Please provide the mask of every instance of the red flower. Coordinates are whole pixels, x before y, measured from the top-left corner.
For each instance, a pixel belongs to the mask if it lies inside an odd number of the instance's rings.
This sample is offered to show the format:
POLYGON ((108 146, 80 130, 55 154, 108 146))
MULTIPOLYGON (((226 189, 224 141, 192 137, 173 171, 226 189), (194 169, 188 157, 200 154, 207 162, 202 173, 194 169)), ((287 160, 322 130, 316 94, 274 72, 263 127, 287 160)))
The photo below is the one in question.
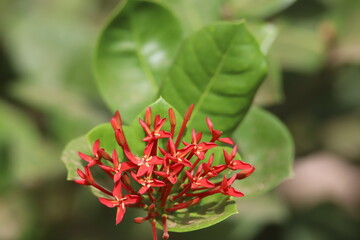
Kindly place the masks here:
POLYGON ((100 197, 99 201, 104 205, 113 208, 117 207, 116 224, 120 223, 124 216, 127 207, 139 207, 147 211, 147 216, 135 218, 135 222, 140 223, 147 220, 151 223, 153 234, 153 239, 157 240, 155 220, 161 221, 164 232, 163 239, 169 239, 167 228, 167 214, 182 209, 187 208, 200 203, 203 198, 215 194, 222 194, 241 198, 243 194, 231 186, 235 180, 239 180, 249 176, 254 170, 253 166, 240 160, 235 160, 237 149, 235 145, 230 155, 224 150, 221 156, 224 160, 220 165, 212 166, 215 158, 214 153, 208 157, 207 153, 209 149, 219 146, 214 141, 218 141, 228 144, 234 144, 230 138, 221 138, 221 131, 213 129, 213 125, 209 118, 205 119, 213 138, 208 142, 201 142, 202 134, 192 129, 191 143, 183 142, 182 138, 194 107, 192 104, 185 115, 177 136, 175 136, 176 122, 174 111, 169 109, 170 132, 161 129, 165 126, 166 119, 157 115, 152 119, 151 109, 147 107, 144 119, 139 119, 140 124, 146 135, 142 140, 146 143, 142 156, 137 156, 129 147, 123 128, 120 113, 116 112, 110 121, 115 133, 116 141, 124 153, 124 158, 120 159, 115 149, 109 155, 100 145, 100 140, 95 141, 92 150, 92 156, 79 153, 80 158, 87 162, 84 171, 78 169, 77 172, 80 178, 73 181, 79 184, 93 187, 109 197, 100 197), (97 167, 104 172, 114 184, 112 192, 99 184, 90 170, 97 167), (224 176, 221 182, 217 177, 224 173, 225 169, 227 174, 233 173, 229 180, 224 176), (178 147, 182 141, 184 146, 178 147), (162 156, 158 155, 159 151, 162 156))
POLYGON ((223 180, 220 186, 220 191, 222 194, 236 197, 240 197, 244 196, 244 194, 238 191, 232 187, 231 188, 231 184, 235 181, 236 177, 236 175, 235 175, 229 179, 226 178, 226 176, 224 176, 223 180))
POLYGON ((222 131, 216 130, 213 129, 213 124, 209 118, 207 117, 206 116, 206 121, 211 134, 212 134, 212 139, 209 141, 212 142, 218 141, 231 145, 235 144, 234 143, 231 138, 220 138, 222 131))
POLYGON ((244 170, 253 169, 253 166, 250 164, 244 162, 240 160, 234 160, 235 157, 237 152, 237 147, 236 145, 233 149, 231 154, 229 156, 228 153, 224 150, 223 149, 224 156, 226 163, 226 165, 229 169, 234 170, 238 170, 242 169, 244 170))
POLYGON ((140 157, 138 157, 134 155, 130 152, 128 151, 124 151, 124 152, 126 156, 133 164, 133 166, 138 166, 139 168, 136 175, 137 177, 142 176, 145 174, 149 172, 153 165, 159 165, 163 163, 162 159, 156 156, 151 156, 150 154, 153 148, 153 143, 152 143, 148 145, 147 145, 144 151, 144 156, 140 157))
POLYGON ((166 118, 163 118, 158 120, 155 118, 154 126, 154 130, 152 131, 150 130, 150 126, 140 119, 139 120, 141 126, 144 130, 147 135, 144 139, 143 137, 143 141, 148 142, 156 140, 162 138, 168 138, 172 136, 171 133, 166 131, 162 130, 161 129, 164 124, 166 120, 166 118))
POLYGON ((200 143, 202 137, 202 133, 200 132, 196 134, 195 130, 193 128, 192 133, 192 140, 191 144, 190 144, 183 142, 187 147, 191 148, 192 153, 196 155, 199 159, 204 159, 205 153, 210 149, 217 146, 217 144, 209 142, 202 142, 200 143))
POLYGON ((212 166, 212 165, 214 158, 214 154, 212 154, 209 159, 207 163, 203 163, 203 169, 206 175, 206 176, 211 177, 215 177, 224 170, 226 169, 226 166, 224 165, 212 166))
POLYGON ((154 171, 155 174, 164 178, 165 179, 166 179, 173 184, 175 184, 177 181, 177 177, 179 173, 183 168, 184 165, 181 163, 177 163, 173 165, 170 166, 167 158, 164 161, 164 167, 163 171, 154 171))
POLYGON ((122 196, 122 192, 121 183, 117 183, 114 188, 113 193, 114 199, 100 198, 99 199, 100 202, 104 205, 111 208, 116 207, 117 207, 116 222, 117 225, 121 222, 126 211, 126 206, 134 204, 140 201, 141 198, 137 195, 132 195, 128 194, 124 196, 122 196))
POLYGON ((146 178, 138 177, 135 173, 131 172, 131 174, 134 180, 138 182, 138 183, 142 185, 138 192, 139 194, 143 194, 149 190, 150 188, 155 187, 162 187, 167 185, 164 182, 154 178, 149 177, 151 176, 144 177, 146 178))
POLYGON ((78 169, 77 170, 78 175, 82 178, 78 180, 74 180, 74 182, 75 182, 82 185, 92 185, 94 183, 94 179, 92 175, 89 167, 87 165, 85 168, 85 173, 78 169))
POLYGON ((94 144, 92 150, 94 157, 90 156, 87 155, 80 152, 78 152, 78 154, 80 157, 81 158, 89 163, 88 165, 89 167, 98 164, 102 165, 101 160, 103 158, 108 160, 112 160, 111 159, 110 155, 105 152, 104 149, 100 148, 100 140, 96 140, 94 144))
POLYGON ((192 146, 187 146, 182 149, 176 149, 175 145, 172 139, 173 138, 169 138, 168 144, 167 144, 169 149, 169 153, 161 149, 160 149, 162 153, 166 156, 171 160, 176 163, 180 163, 184 165, 184 166, 191 167, 192 164, 191 163, 186 157, 192 150, 192 146))
POLYGON ((191 189, 195 189, 199 187, 199 186, 207 188, 212 188, 216 185, 215 184, 209 181, 206 177, 202 176, 202 166, 200 166, 197 171, 194 177, 190 172, 187 171, 185 172, 191 183, 191 189))

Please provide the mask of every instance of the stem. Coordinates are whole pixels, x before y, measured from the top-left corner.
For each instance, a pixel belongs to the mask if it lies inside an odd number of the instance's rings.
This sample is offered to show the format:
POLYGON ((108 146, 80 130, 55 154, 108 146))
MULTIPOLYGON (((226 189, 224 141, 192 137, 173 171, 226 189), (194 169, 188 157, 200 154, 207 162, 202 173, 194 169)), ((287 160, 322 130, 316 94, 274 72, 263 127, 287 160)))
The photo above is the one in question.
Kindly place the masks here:
POLYGON ((171 125, 171 130, 170 131, 172 135, 172 138, 174 136, 175 132, 175 125, 171 125))
POLYGON ((149 188, 147 192, 149 197, 151 201, 151 202, 155 202, 155 200, 151 193, 152 188, 149 188))
POLYGON ((189 170, 189 172, 193 171, 194 169, 200 161, 202 159, 198 158, 197 158, 194 164, 193 164, 189 170))
POLYGON ((208 191, 199 193, 190 193, 185 195, 188 197, 197 197, 201 199, 210 195, 212 195, 218 193, 219 193, 219 189, 221 188, 217 187, 214 187, 214 188, 208 191))
POLYGON ((174 110, 170 108, 168 111, 169 118, 170 122, 171 129, 170 131, 172 135, 171 139, 172 138, 173 139, 175 133, 176 119, 175 115, 173 111, 174 110))
POLYGON ((161 205, 159 206, 164 207, 165 207, 166 203, 166 201, 168 197, 171 192, 173 185, 172 186, 170 182, 170 185, 167 185, 163 192, 162 196, 161 197, 161 205))
POLYGON ((167 219, 167 215, 163 215, 162 218, 163 233, 162 238, 166 240, 167 239, 169 239, 169 236, 167 226, 167 222, 166 224, 167 219))
POLYGON ((187 124, 190 119, 192 112, 194 108, 194 104, 191 104, 185 115, 183 122, 181 127, 176 141, 175 146, 177 148, 181 140, 183 134, 185 130, 187 124))
POLYGON ((113 196, 112 192, 109 191, 105 189, 96 183, 93 183, 92 186, 96 188, 106 194, 110 196, 113 196))
POLYGON ((174 200, 175 200, 180 197, 191 187, 191 183, 188 183, 180 193, 172 198, 174 200))
POLYGON ((151 219, 151 224, 152 230, 153 240, 157 240, 156 226, 154 218, 152 221, 151 219))
POLYGON ((157 156, 157 152, 158 140, 155 140, 153 146, 152 145, 151 155, 153 156, 157 156))

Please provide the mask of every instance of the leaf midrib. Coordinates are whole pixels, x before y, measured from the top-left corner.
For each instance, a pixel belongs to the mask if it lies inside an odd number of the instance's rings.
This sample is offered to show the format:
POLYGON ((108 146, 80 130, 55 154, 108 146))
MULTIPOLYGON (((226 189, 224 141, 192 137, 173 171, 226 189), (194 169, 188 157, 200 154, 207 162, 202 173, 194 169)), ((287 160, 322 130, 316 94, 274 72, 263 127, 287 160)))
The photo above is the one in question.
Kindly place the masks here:
MULTIPOLYGON (((227 49, 225 51, 222 57, 221 58, 219 63, 215 71, 213 76, 210 80, 208 84, 205 89, 201 95, 199 99, 195 104, 195 107, 192 114, 194 116, 198 113, 201 106, 205 100, 206 97, 209 93, 213 85, 217 78, 217 77, 220 73, 220 71, 222 68, 223 67, 225 58, 228 54, 229 48, 230 50, 232 46, 238 33, 238 31, 236 30, 227 49)), ((189 126, 194 118, 194 117, 192 117, 189 122, 189 126)))

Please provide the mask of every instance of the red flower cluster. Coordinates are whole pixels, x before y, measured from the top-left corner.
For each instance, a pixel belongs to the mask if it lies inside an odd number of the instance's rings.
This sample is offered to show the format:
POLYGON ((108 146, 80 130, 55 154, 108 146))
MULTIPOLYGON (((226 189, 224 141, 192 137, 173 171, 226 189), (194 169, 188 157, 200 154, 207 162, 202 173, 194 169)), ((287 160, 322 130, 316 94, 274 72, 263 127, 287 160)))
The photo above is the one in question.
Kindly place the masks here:
POLYGON ((145 209, 148 213, 146 217, 140 217, 133 219, 137 224, 147 220, 151 222, 153 233, 153 239, 157 240, 155 223, 156 219, 161 220, 163 227, 163 239, 169 239, 167 228, 167 215, 171 212, 190 207, 198 203, 205 197, 218 193, 241 198, 243 194, 231 186, 236 179, 242 179, 250 175, 254 170, 253 166, 240 160, 235 160, 237 149, 236 145, 230 154, 223 150, 224 162, 220 165, 213 165, 214 158, 213 154, 205 160, 206 154, 208 150, 217 146, 216 141, 233 146, 233 141, 229 138, 221 138, 221 131, 213 130, 213 125, 208 117, 206 121, 212 136, 208 142, 201 142, 203 133, 192 130, 192 138, 191 143, 183 142, 182 138, 194 106, 192 104, 186 113, 180 129, 175 140, 175 133, 176 119, 173 110, 169 108, 170 131, 161 130, 167 119, 157 115, 152 119, 151 108, 147 108, 144 120, 138 120, 147 136, 141 140, 147 143, 142 156, 138 156, 132 152, 127 142, 122 126, 122 122, 119 112, 115 113, 111 120, 117 142, 123 151, 124 158, 120 163, 117 151, 113 150, 111 155, 101 148, 99 139, 95 142, 92 151, 94 156, 89 156, 82 153, 78 155, 88 163, 83 172, 78 169, 79 180, 74 181, 79 184, 90 185, 96 188, 108 196, 107 198, 99 198, 100 202, 109 208, 117 207, 116 224, 120 223, 126 211, 126 207, 140 207, 145 209), (111 179, 114 184, 112 192, 95 182, 90 169, 95 166, 100 167, 111 179), (223 176, 222 180, 215 181, 214 178, 226 170, 228 172, 235 171, 230 178, 223 176), (164 148, 159 147, 160 143, 164 143, 164 148), (180 143, 184 145, 179 147, 180 143))

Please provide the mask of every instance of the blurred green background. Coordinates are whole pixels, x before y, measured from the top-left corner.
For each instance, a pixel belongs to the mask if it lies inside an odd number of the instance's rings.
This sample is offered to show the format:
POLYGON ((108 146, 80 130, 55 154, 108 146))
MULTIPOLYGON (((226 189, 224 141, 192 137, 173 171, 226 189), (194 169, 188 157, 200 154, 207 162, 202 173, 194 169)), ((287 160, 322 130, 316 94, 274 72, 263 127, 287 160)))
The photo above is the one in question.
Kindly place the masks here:
MULTIPOLYGON (((239 213, 212 227, 190 233, 172 234, 171 239, 207 239, 248 240, 252 239, 317 240, 360 239, 360 21, 360 0, 218 0, 221 6, 218 10, 224 20, 246 18, 254 32, 266 36, 260 46, 267 51, 270 65, 270 73, 260 90, 255 101, 277 115, 288 126, 295 141, 296 157, 294 178, 286 181, 276 189, 263 196, 244 199, 239 204, 239 213)), ((97 124, 107 121, 111 115, 97 91, 92 72, 92 56, 93 48, 101 27, 118 1, 111 0, 0 0, 0 240, 30 239, 63 240, 151 239, 149 225, 132 223, 132 218, 137 215, 137 211, 129 211, 124 222, 115 227, 114 211, 103 206, 86 189, 66 180, 66 170, 60 159, 62 149, 68 141, 83 134, 97 124)))

